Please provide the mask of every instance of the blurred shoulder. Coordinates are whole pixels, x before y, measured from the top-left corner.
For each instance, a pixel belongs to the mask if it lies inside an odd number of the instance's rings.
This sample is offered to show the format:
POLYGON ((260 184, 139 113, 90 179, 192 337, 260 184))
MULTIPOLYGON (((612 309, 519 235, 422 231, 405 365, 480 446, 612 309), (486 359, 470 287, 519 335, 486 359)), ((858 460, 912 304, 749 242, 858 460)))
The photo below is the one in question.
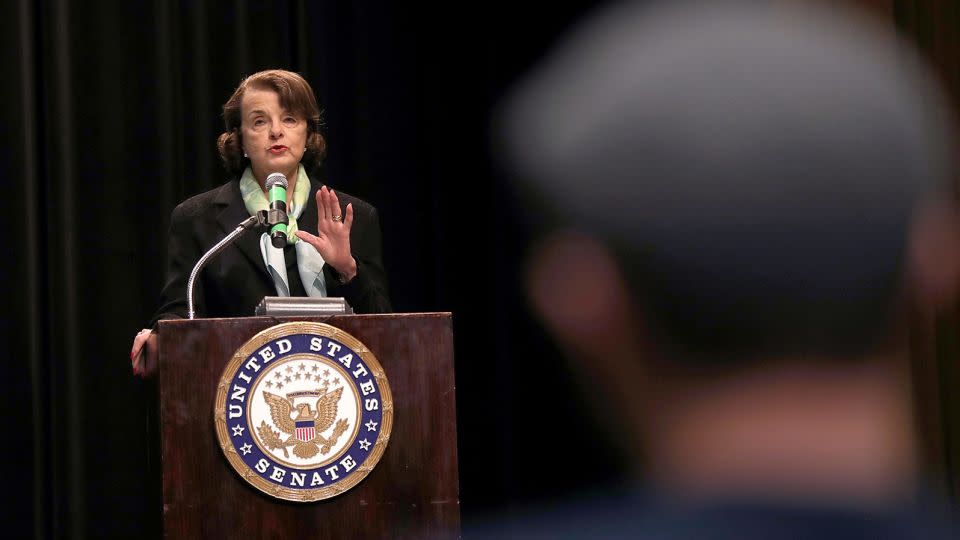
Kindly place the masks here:
POLYGON ((665 501, 641 492, 632 494, 594 495, 545 509, 516 512, 506 518, 477 523, 465 528, 464 540, 509 539, 591 540, 595 538, 675 540, 765 540, 769 538, 815 538, 823 540, 854 538, 868 538, 944 540, 956 537, 955 521, 929 508, 916 508, 912 506, 870 509, 833 501, 795 501, 771 499, 722 499, 691 504, 665 501))
POLYGON ((489 519, 475 521, 464 527, 464 540, 520 539, 583 540, 597 538, 617 539, 622 538, 650 538, 646 534, 648 526, 646 515, 647 511, 644 494, 638 493, 612 493, 596 492, 567 501, 514 509, 506 514, 489 519))

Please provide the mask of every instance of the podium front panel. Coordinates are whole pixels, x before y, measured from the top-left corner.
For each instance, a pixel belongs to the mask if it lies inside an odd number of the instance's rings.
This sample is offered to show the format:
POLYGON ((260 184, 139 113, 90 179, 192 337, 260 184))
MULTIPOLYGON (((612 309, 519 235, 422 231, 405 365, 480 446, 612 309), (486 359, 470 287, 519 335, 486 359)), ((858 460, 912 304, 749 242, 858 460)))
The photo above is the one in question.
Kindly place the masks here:
POLYGON ((297 318, 262 317, 161 321, 159 327, 159 384, 164 538, 457 538, 460 522, 456 435, 456 415, 452 323, 449 312, 297 318), (355 488, 327 500, 309 503, 288 502, 265 495, 244 481, 229 465, 216 438, 213 413, 217 387, 222 371, 238 348, 259 332, 281 323, 297 321, 323 322, 349 333, 372 351, 385 371, 393 393, 394 417, 389 445, 378 465, 355 488))

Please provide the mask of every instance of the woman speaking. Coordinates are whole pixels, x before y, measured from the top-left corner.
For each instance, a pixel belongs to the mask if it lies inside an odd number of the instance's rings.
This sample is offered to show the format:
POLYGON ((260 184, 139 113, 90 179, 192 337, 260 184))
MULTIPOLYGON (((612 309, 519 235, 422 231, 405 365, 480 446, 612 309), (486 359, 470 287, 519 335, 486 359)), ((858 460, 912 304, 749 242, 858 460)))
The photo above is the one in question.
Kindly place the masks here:
MULTIPOLYGON (((151 328, 160 319, 187 317, 187 282, 192 269, 202 255, 246 219, 268 208, 266 179, 270 174, 281 173, 288 179, 286 208, 289 220, 287 242, 283 248, 274 247, 268 234, 245 233, 231 246, 209 262, 197 279, 194 303, 197 316, 226 317, 253 315, 256 304, 265 296, 341 296, 359 313, 379 313, 391 311, 381 253, 381 233, 376 209, 364 201, 321 184, 315 177, 325 153, 325 141, 320 132, 320 110, 311 86, 299 74, 282 70, 267 70, 246 77, 223 106, 225 130, 218 139, 219 154, 232 179, 221 186, 188 199, 176 207, 171 215, 167 274, 161 297, 161 306, 150 323, 151 328)), ((144 376, 156 363, 156 335, 149 329, 142 329, 134 339, 130 357, 134 373, 144 376)))

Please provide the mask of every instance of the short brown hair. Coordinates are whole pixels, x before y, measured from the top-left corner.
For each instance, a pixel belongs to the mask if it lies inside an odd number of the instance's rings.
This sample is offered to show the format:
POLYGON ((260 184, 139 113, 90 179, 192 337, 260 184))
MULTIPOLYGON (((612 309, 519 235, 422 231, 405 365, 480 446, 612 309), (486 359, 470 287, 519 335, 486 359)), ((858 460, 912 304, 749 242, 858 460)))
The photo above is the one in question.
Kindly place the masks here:
POLYGON ((312 172, 322 164, 326 149, 326 142, 320 132, 321 122, 321 112, 314 93, 308 82, 300 75, 290 71, 274 69, 262 71, 246 77, 223 106, 223 116, 225 123, 225 132, 218 137, 217 145, 220 156, 227 171, 232 175, 239 176, 248 165, 249 159, 244 156, 240 132, 241 118, 241 102, 246 89, 253 88, 272 90, 278 94, 280 103, 285 109, 307 121, 307 131, 306 150, 301 161, 308 172, 312 172))

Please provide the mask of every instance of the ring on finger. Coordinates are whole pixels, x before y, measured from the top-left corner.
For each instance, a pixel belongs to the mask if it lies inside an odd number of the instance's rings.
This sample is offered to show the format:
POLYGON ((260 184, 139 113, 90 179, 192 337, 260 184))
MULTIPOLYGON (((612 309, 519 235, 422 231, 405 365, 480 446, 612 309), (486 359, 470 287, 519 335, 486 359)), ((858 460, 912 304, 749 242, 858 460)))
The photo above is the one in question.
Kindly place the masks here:
POLYGON ((342 220, 342 216, 338 215, 336 215, 331 217, 334 222, 341 222, 342 220))

